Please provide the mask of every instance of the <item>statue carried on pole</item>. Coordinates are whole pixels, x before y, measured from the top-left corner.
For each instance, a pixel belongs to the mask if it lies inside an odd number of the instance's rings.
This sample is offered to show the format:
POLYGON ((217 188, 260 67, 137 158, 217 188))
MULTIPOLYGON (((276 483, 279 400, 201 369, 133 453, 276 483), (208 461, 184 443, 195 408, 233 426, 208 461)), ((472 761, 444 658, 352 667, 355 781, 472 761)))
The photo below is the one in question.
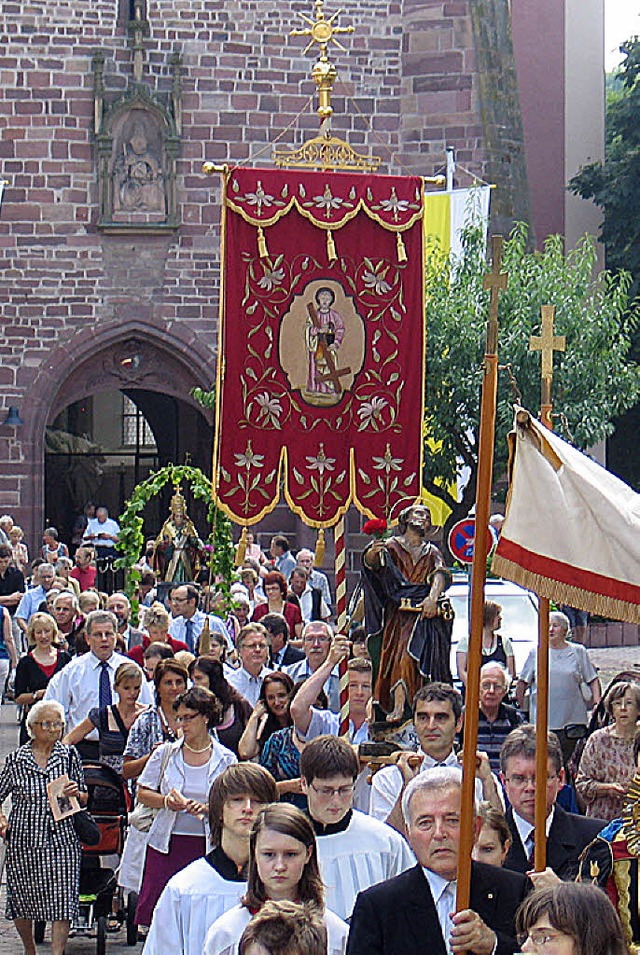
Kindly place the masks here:
POLYGON ((427 679, 451 682, 450 655, 453 614, 450 603, 442 596, 452 580, 439 548, 425 539, 431 525, 431 516, 427 506, 416 504, 403 509, 398 518, 399 535, 386 539, 377 539, 366 548, 362 556, 362 582, 364 595, 365 621, 372 658, 378 663, 374 689, 374 699, 390 721, 400 720, 408 714, 415 693, 427 679))
POLYGON ((162 581, 174 583, 185 583, 195 581, 200 570, 204 545, 187 513, 186 502, 178 486, 171 500, 169 517, 164 523, 155 543, 154 570, 162 581))

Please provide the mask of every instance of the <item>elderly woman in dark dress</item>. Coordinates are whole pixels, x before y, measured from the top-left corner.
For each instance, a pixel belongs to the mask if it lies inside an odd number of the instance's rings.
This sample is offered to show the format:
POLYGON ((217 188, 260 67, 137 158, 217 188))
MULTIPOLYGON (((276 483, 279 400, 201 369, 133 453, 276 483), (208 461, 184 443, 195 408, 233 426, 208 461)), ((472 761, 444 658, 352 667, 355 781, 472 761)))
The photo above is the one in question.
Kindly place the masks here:
POLYGON ((64 774, 68 779, 61 792, 62 797, 75 797, 84 805, 87 798, 80 759, 74 748, 63 745, 60 740, 64 725, 64 712, 61 705, 53 701, 40 701, 32 707, 27 717, 27 730, 31 738, 30 742, 9 754, 0 775, 0 805, 11 795, 12 807, 9 818, 0 812, 0 835, 7 839, 7 917, 13 920, 23 944, 25 955, 36 955, 32 921, 52 921, 51 955, 63 955, 71 922, 77 914, 81 847, 70 817, 55 822, 48 798, 46 785, 64 774))

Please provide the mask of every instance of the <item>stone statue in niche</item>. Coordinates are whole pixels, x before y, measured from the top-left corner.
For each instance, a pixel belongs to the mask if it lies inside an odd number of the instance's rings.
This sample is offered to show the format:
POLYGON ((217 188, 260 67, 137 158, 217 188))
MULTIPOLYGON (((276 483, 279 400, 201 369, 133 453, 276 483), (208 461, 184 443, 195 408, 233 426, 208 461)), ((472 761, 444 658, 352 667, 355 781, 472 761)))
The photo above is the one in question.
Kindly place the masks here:
POLYGON ((164 180, 160 155, 155 152, 145 130, 145 123, 138 117, 128 137, 125 123, 122 140, 116 144, 117 151, 114 166, 114 179, 113 204, 114 212, 160 212, 164 217, 165 211, 164 180))
POLYGON ((152 112, 141 109, 133 109, 118 117, 113 127, 113 165, 112 169, 113 185, 113 219, 128 218, 133 214, 142 213, 164 219, 166 214, 165 178, 163 168, 163 137, 159 122, 152 112))

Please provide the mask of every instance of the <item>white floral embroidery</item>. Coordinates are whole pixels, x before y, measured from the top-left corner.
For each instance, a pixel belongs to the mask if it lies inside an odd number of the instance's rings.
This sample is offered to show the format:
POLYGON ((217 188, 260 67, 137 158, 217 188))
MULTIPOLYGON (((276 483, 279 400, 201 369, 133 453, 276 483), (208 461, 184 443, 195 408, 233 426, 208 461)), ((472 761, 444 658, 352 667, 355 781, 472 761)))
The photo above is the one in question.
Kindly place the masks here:
POLYGON ((264 275, 259 279, 258 284, 261 288, 270 291, 276 286, 280 285, 284 279, 285 273, 283 269, 269 270, 265 269, 264 275))
POLYGON ((328 458, 324 450, 324 446, 321 442, 319 451, 317 457, 309 456, 305 457, 310 470, 317 470, 322 475, 325 470, 330 471, 335 471, 336 458, 328 458))
POLYGON ((261 215, 263 206, 267 208, 274 204, 274 196, 265 193, 261 180, 258 180, 255 193, 246 193, 246 199, 248 204, 257 207, 258 215, 261 215))
POLYGON ((358 430, 361 431, 372 425, 377 430, 376 422, 381 419, 382 412, 389 402, 381 397, 374 397, 369 401, 365 401, 358 410, 357 413, 361 420, 358 430))
POLYGON ((366 287, 373 290, 378 295, 386 293, 391 289, 391 285, 378 273, 367 270, 363 274, 363 282, 366 287))
POLYGON ((389 445, 387 444, 384 457, 371 456, 374 463, 374 469, 379 470, 384 470, 387 475, 392 471, 401 471, 401 466, 404 459, 398 458, 392 458, 389 445))
POLYGON ((264 459, 265 455, 256 454, 252 448, 251 441, 248 441, 246 450, 243 454, 239 453, 234 454, 236 466, 242 468, 242 467, 249 468, 254 467, 258 468, 263 466, 264 459))
POLYGON ((270 396, 266 391, 256 396, 256 402, 260 408, 258 415, 258 421, 264 418, 270 424, 278 428, 280 427, 279 419, 282 413, 282 405, 278 399, 270 396))

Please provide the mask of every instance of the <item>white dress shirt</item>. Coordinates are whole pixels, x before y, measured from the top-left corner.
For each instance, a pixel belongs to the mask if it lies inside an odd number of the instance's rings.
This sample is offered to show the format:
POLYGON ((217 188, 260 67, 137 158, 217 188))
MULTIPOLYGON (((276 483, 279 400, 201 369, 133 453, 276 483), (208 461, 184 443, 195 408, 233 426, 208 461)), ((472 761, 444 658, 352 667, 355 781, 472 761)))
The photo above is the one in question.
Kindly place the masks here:
MULTIPOLYGON (((403 778, 401 770, 396 766, 392 765, 383 768, 374 774, 371 786, 370 814, 385 823, 403 790, 403 778)), ((444 761, 437 761, 419 749, 418 754, 424 757, 419 772, 424 772, 432 768, 440 766, 454 767, 462 773, 462 768, 453 749, 444 761)), ((483 797, 482 780, 475 779, 475 795, 477 801, 482 801, 483 797)))
MULTIPOLYGON (((311 718, 306 734, 299 733, 307 741, 322 735, 331 735, 338 736, 340 729, 340 715, 328 710, 323 710, 311 707, 311 718)), ((350 732, 350 742, 356 746, 370 739, 368 722, 366 720, 356 731, 353 721, 349 720, 350 732)))
MULTIPOLYGON (((308 582, 306 587, 302 594, 298 597, 303 621, 306 624, 312 621, 313 603, 313 589, 308 582)), ((331 615, 331 611, 322 595, 320 603, 320 611, 321 619, 326 621, 330 619, 331 615)))
MULTIPOLYGON (((521 840, 526 855, 529 859, 533 846, 532 837, 535 831, 535 826, 523 818, 512 809, 513 820, 521 840)), ((555 807, 554 805, 546 819, 545 827, 547 839, 548 838, 554 815, 555 807)))
POLYGON ((120 533, 120 528, 117 522, 111 518, 107 518, 104 522, 100 522, 96 517, 89 520, 86 530, 83 535, 83 541, 91 546, 106 548, 115 549, 116 543, 110 539, 101 538, 97 535, 106 534, 118 537, 120 533), (95 539, 90 539, 90 535, 95 535, 95 539))
POLYGON ((314 568, 311 570, 309 582, 311 586, 321 590, 323 598, 326 604, 331 608, 332 602, 332 597, 328 579, 326 575, 320 571, 314 568))
MULTIPOLYGON (((48 685, 44 696, 44 700, 55 700, 64 707, 67 733, 81 723, 88 715, 91 709, 99 706, 99 688, 101 668, 101 661, 90 651, 78 657, 73 658, 70 663, 52 677, 48 685)), ((133 664, 131 659, 114 652, 107 661, 113 703, 117 703, 117 696, 114 687, 115 672, 122 663, 133 664)), ((151 687, 141 670, 141 690, 138 702, 147 705, 154 703, 151 687)), ((99 740, 98 732, 96 728, 85 738, 89 740, 99 740)))
POLYGON ((429 885, 436 909, 445 945, 448 951, 448 941, 452 926, 450 916, 455 910, 456 882, 447 880, 438 874, 422 866, 422 870, 429 885))
POLYGON ((262 683, 266 675, 274 671, 264 666, 257 677, 252 676, 243 666, 227 675, 227 680, 254 708, 258 700, 262 683))

